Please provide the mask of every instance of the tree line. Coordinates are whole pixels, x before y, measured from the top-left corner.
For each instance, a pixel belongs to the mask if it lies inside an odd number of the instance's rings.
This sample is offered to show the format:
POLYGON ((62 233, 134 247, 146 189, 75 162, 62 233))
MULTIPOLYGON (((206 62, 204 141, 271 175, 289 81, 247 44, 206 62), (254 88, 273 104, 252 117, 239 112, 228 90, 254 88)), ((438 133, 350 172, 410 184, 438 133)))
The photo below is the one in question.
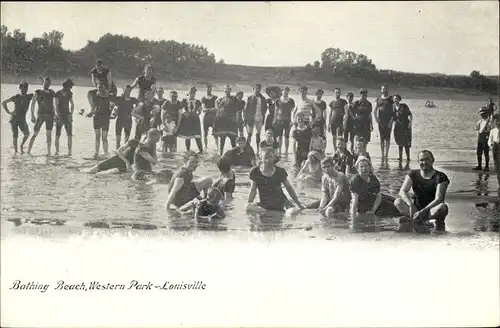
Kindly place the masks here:
POLYGON ((500 90, 498 76, 492 77, 485 76, 476 70, 472 71, 468 76, 436 74, 424 74, 401 72, 390 70, 378 70, 371 60, 365 55, 336 48, 329 48, 322 51, 320 60, 316 60, 313 64, 306 64, 305 70, 314 74, 321 79, 325 81, 333 81, 339 78, 346 80, 353 79, 359 79, 373 81, 379 84, 390 84, 399 87, 417 88, 428 87, 433 87, 475 90, 492 93, 498 93, 500 90))
POLYGON ((336 48, 325 49, 321 54, 319 59, 302 67, 286 68, 259 68, 225 64, 223 59, 216 60, 214 53, 209 52, 205 46, 163 40, 159 41, 143 40, 120 35, 106 34, 96 41, 89 41, 81 50, 71 51, 62 48, 63 32, 54 30, 28 41, 25 33, 18 29, 9 32, 7 26, 1 25, 1 62, 2 74, 17 76, 34 76, 49 75, 57 77, 74 76, 88 76, 97 59, 102 59, 105 65, 110 67, 114 76, 118 78, 131 79, 140 73, 146 63, 153 63, 155 76, 161 80, 174 81, 197 78, 211 80, 218 79, 239 81, 250 75, 263 74, 267 77, 272 76, 276 83, 290 82, 296 79, 309 79, 320 80, 335 84, 340 79, 346 84, 369 86, 376 84, 387 84, 399 87, 419 88, 432 87, 476 90, 492 93, 499 93, 499 77, 487 77, 475 70, 468 76, 463 76, 436 74, 419 74, 377 69, 376 65, 366 55, 336 48))

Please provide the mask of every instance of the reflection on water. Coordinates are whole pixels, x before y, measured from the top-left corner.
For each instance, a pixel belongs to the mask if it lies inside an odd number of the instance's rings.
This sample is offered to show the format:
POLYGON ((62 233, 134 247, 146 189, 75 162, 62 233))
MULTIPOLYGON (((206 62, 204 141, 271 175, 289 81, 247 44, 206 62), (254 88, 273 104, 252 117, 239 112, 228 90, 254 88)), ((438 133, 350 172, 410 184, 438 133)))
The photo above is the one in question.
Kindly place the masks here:
MULTIPOLYGON (((192 216, 183 216, 165 211, 163 207, 166 199, 166 185, 131 181, 130 174, 98 176, 79 173, 78 169, 95 165, 96 161, 88 159, 92 156, 94 138, 91 120, 75 114, 73 131, 74 137, 73 156, 45 157, 45 138, 37 138, 33 151, 34 156, 20 155, 13 156, 11 143, 12 137, 7 115, 1 112, 1 202, 2 226, 19 231, 23 227, 51 227, 51 231, 61 231, 71 233, 85 229, 133 229, 181 232, 197 231, 212 232, 219 235, 233 231, 282 231, 299 234, 299 231, 324 232, 332 236, 345 234, 349 225, 349 220, 324 220, 315 210, 307 210, 296 217, 288 217, 282 214, 248 215, 244 209, 250 184, 247 168, 234 168, 236 179, 236 189, 233 202, 228 206, 226 219, 213 223, 196 222, 192 216)), ((499 210, 492 200, 497 188, 495 173, 475 173, 470 170, 475 166, 475 133, 472 128, 464 128, 464 122, 476 122, 477 110, 481 103, 471 101, 451 102, 435 102, 438 108, 424 108, 422 100, 404 99, 414 114, 413 147, 411 153, 412 163, 397 162, 397 147, 393 144, 390 151, 388 165, 381 165, 378 130, 374 129, 371 142, 368 147, 383 193, 396 196, 409 168, 416 168, 416 153, 424 147, 435 152, 436 166, 447 174, 451 181, 448 196, 450 207, 447 229, 453 233, 498 230, 499 210)), ((308 204, 320 198, 321 192, 319 186, 301 185, 294 180, 293 154, 281 157, 279 165, 286 168, 302 202, 308 204)), ((219 174, 215 165, 217 151, 213 143, 213 139, 209 137, 209 149, 203 156, 203 161, 195 175, 216 178, 219 174)), ((182 165, 181 153, 171 154, 160 154, 160 166, 175 169, 182 165)), ((88 88, 74 87, 76 109, 87 108, 86 92, 88 88)), ((381 220, 380 231, 397 230, 398 224, 396 217, 381 220)), ((2 85, 2 97, 16 93, 16 85, 2 85)), ((64 132, 61 141, 61 154, 67 151, 64 132)), ((327 153, 332 151, 331 136, 328 137, 327 153)), ((183 140, 178 141, 178 150, 184 150, 183 140)), ((109 135, 109 145, 115 145, 114 136, 109 135)), ((112 122, 110 132, 115 130, 112 122)))

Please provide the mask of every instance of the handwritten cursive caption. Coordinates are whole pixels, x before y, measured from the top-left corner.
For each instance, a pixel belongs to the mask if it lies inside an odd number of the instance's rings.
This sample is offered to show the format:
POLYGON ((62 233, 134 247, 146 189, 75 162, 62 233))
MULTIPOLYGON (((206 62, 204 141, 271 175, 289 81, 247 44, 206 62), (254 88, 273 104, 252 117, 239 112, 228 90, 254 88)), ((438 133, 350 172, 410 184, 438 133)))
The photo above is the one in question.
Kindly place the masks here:
POLYGON ((160 284, 156 284, 152 282, 140 282, 136 280, 132 280, 126 284, 111 283, 109 282, 103 283, 96 281, 82 282, 74 284, 75 283, 69 283, 63 280, 59 280, 54 284, 48 284, 31 281, 27 282, 23 282, 19 280, 15 280, 9 290, 34 291, 39 291, 43 294, 49 290, 60 291, 98 291, 121 290, 138 290, 142 291, 153 290, 165 290, 169 291, 182 290, 206 290, 206 284, 201 281, 195 281, 190 283, 186 283, 183 281, 177 283, 166 281, 160 284))

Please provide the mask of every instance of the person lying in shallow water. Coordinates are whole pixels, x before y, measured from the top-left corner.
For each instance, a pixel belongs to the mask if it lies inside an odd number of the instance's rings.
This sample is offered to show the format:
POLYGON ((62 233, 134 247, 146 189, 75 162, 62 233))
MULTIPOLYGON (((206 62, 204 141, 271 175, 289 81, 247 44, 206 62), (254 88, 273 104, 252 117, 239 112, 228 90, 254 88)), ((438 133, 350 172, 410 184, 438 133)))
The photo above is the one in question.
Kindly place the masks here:
POLYGON ((176 209, 177 212, 183 215, 188 214, 192 214, 194 210, 195 219, 198 221, 202 221, 211 222, 214 220, 220 220, 225 218, 225 212, 219 204, 222 198, 222 195, 219 190, 214 188, 210 188, 207 197, 204 199, 199 199, 195 198, 179 208, 176 209))
POLYGON ((407 218, 408 223, 413 223, 419 225, 425 224, 431 220, 435 220, 435 226, 437 231, 445 231, 445 219, 448 214, 448 207, 445 203, 446 192, 450 181, 445 173, 435 170, 433 166, 435 160, 433 153, 427 150, 422 150, 418 155, 420 170, 411 170, 407 175, 399 193, 400 198, 398 198, 393 202, 399 212, 407 218), (409 193, 410 189, 413 189, 414 195, 411 199, 409 193))
POLYGON ((290 184, 286 170, 276 165, 275 161, 276 157, 275 151, 271 148, 266 148, 261 151, 261 161, 258 165, 250 170, 249 177, 252 182, 248 197, 248 202, 246 206, 247 211, 261 213, 267 211, 274 211, 285 212, 286 209, 293 207, 290 203, 282 190, 283 185, 300 210, 304 209, 292 185, 290 184), (258 191, 260 202, 253 203, 258 191))
POLYGON ((113 174, 124 173, 128 171, 132 171, 132 165, 134 161, 134 157, 135 151, 139 144, 138 140, 132 139, 127 142, 127 143, 116 150, 116 155, 109 158, 90 168, 82 169, 81 172, 88 173, 92 174, 101 172, 101 174, 113 174))
POLYGON ((153 172, 152 166, 158 163, 156 151, 156 144, 160 139, 162 135, 160 131, 155 128, 151 128, 147 133, 147 136, 144 143, 138 145, 135 150, 134 155, 133 169, 134 171, 132 178, 135 180, 142 180, 149 175, 151 175, 153 172))

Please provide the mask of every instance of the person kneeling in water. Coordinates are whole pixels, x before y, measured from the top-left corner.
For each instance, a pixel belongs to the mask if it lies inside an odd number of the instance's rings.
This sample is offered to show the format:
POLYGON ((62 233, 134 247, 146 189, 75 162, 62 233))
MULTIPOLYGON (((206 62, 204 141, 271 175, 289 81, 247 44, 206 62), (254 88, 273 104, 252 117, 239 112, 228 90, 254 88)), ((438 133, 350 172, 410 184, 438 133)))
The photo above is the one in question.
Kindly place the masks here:
POLYGON ((132 164, 134 161, 134 155, 135 151, 139 144, 138 140, 132 139, 127 142, 127 143, 116 150, 116 155, 110 158, 105 160, 90 168, 81 170, 81 172, 88 173, 97 173, 101 172, 105 174, 124 173, 128 171, 132 171, 132 164))
POLYGON ((220 220, 225 218, 225 212, 219 204, 222 198, 222 194, 218 189, 214 188, 209 188, 208 194, 206 198, 200 200, 196 198, 190 201, 176 210, 181 214, 191 214, 194 208, 195 218, 198 221, 206 221, 210 222, 215 219, 216 220, 220 220))
POLYGON ((143 144, 139 144, 135 151, 134 156, 134 162, 133 167, 134 173, 132 177, 135 180, 143 180, 147 178, 147 175, 153 175, 152 165, 157 164, 156 144, 160 139, 162 135, 160 131, 155 128, 151 128, 147 133, 147 137, 143 144))
POLYGON ((321 165, 324 172, 322 179, 322 197, 319 206, 318 211, 330 219, 334 218, 336 213, 348 211, 351 198, 349 187, 349 181, 346 175, 340 172, 335 169, 335 161, 331 158, 326 158, 322 161, 321 165))
POLYGON ((287 177, 288 175, 285 169, 275 165, 276 154, 272 148, 264 148, 261 153, 261 161, 259 165, 250 170, 249 177, 252 182, 248 198, 248 202, 246 206, 247 211, 257 212, 270 211, 277 211, 284 212, 286 208, 292 207, 282 189, 282 184, 297 205, 301 211, 305 208, 300 202, 294 189, 287 177), (258 190, 260 201, 259 203, 253 203, 258 190))
POLYGON ((418 159, 420 166, 420 170, 411 170, 406 177, 400 190, 399 194, 400 198, 398 198, 394 201, 394 205, 402 215, 406 216, 409 223, 413 223, 420 226, 431 220, 435 220, 436 231, 445 231, 445 219, 448 214, 448 207, 444 202, 447 189, 450 181, 445 173, 433 169, 434 157, 431 151, 425 150, 418 153, 418 159), (410 189, 413 189, 414 194, 413 201, 409 196, 410 189))

